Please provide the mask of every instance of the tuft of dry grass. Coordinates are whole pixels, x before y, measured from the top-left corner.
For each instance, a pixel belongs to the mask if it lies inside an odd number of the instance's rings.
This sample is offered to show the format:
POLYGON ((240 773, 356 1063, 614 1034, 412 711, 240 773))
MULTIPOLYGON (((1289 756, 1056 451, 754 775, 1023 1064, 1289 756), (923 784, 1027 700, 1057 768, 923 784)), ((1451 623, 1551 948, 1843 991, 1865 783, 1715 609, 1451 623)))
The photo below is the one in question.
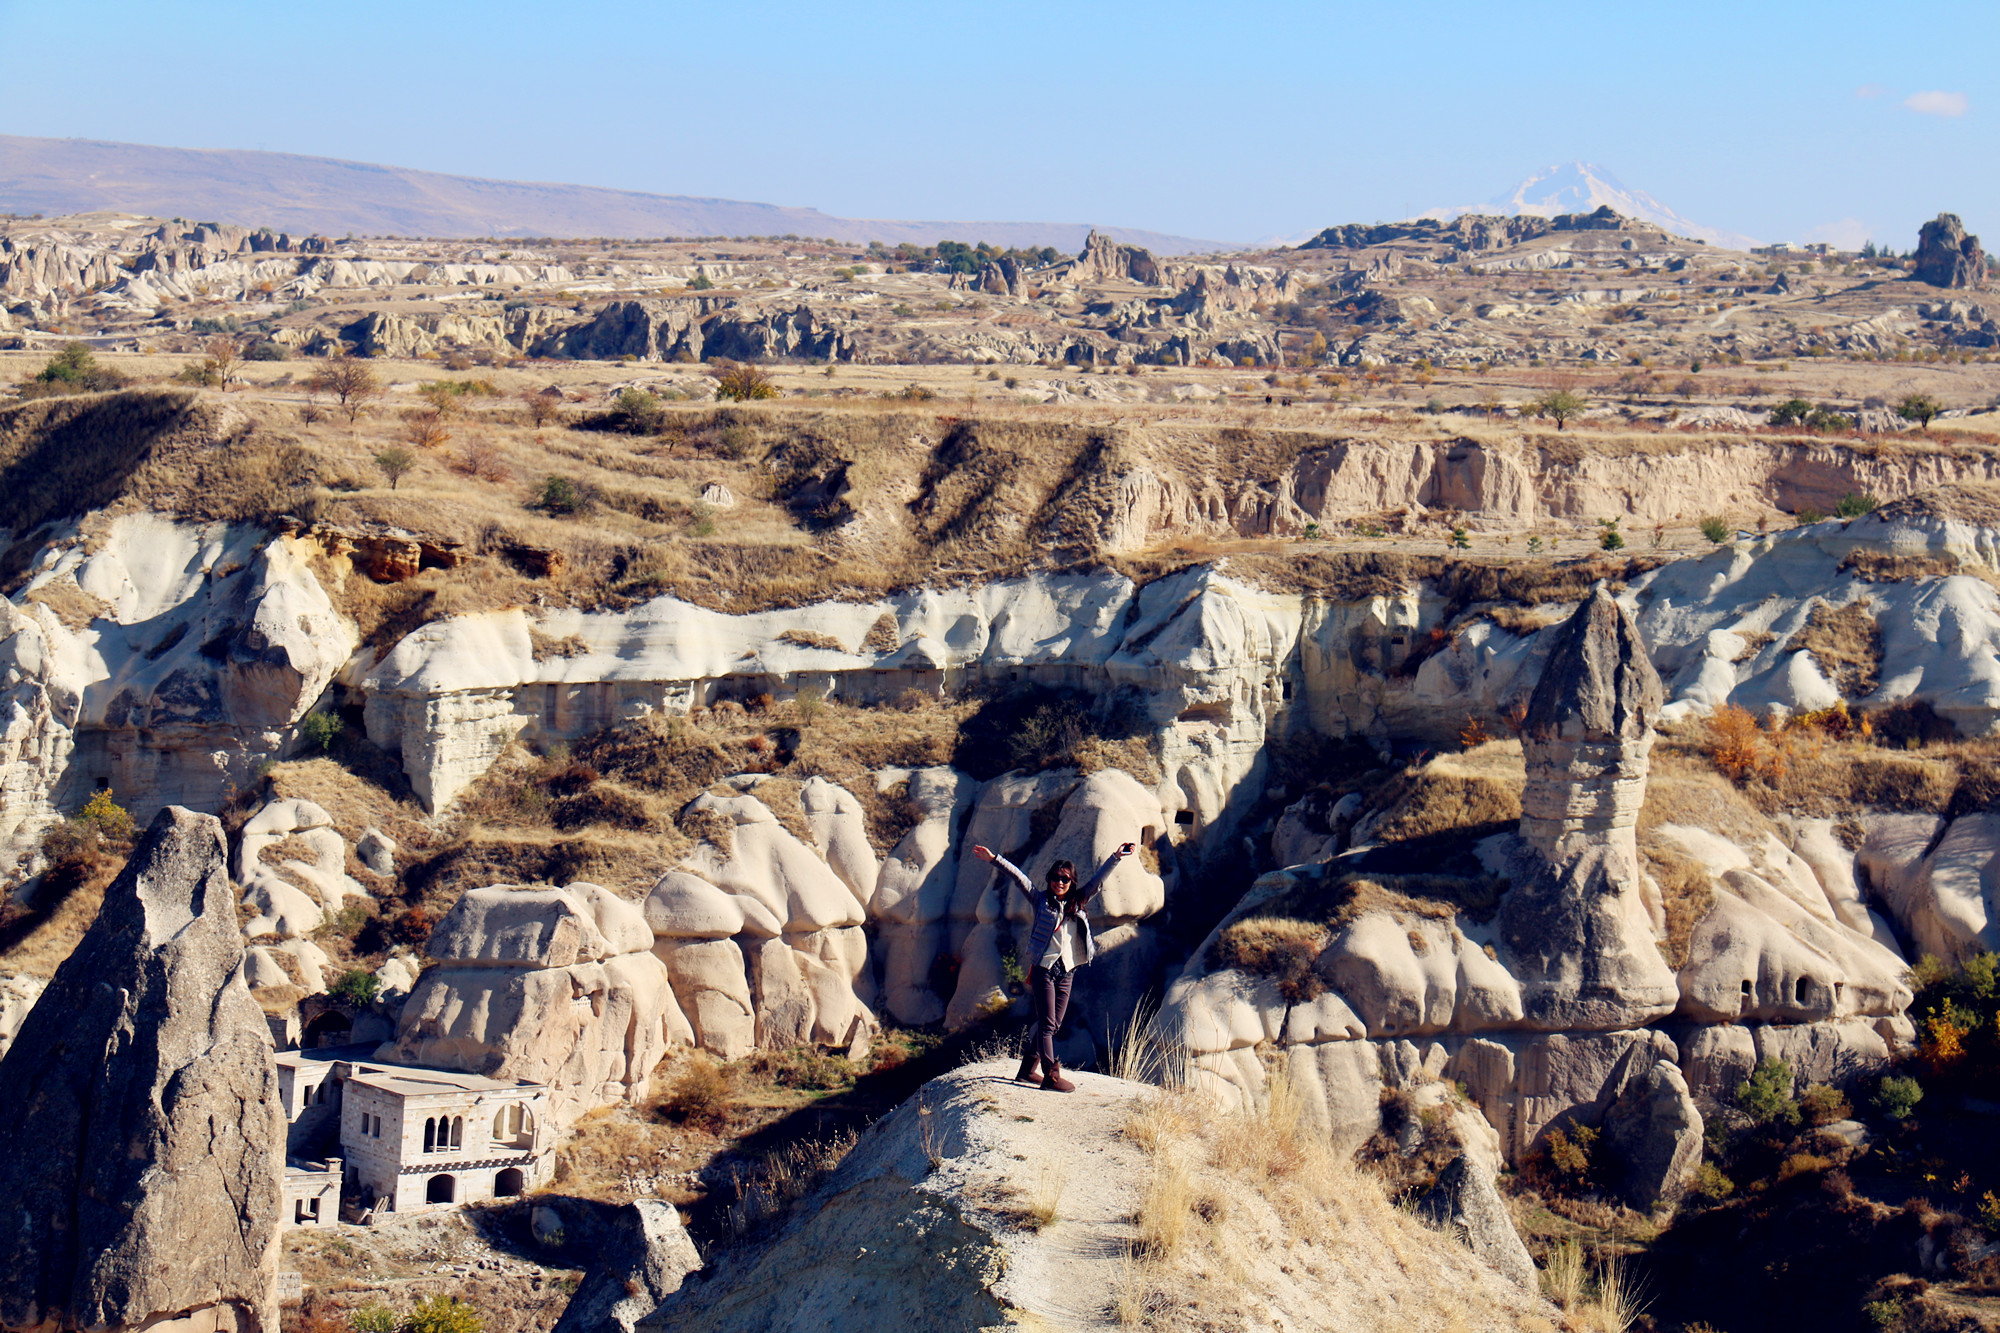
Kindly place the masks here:
POLYGON ((1390 781, 1370 803, 1373 810, 1387 812, 1374 828, 1374 837, 1383 842, 1401 842, 1458 829, 1484 828, 1520 820, 1520 796, 1525 783, 1525 762, 1518 741, 1495 741, 1460 754, 1439 757, 1423 765, 1406 769, 1390 781))
POLYGON ((698 1125, 713 1125, 726 1116, 733 1090, 728 1071, 705 1052, 697 1051, 690 1055, 687 1062, 658 1103, 660 1113, 675 1120, 698 1125))
POLYGON ((1028 1195, 1024 1216, 1033 1229, 1040 1230, 1052 1226, 1059 1218, 1061 1201, 1066 1185, 1066 1173, 1057 1163, 1043 1163, 1038 1171, 1035 1184, 1028 1195))
POLYGON ((1822 601, 1814 606, 1807 623, 1786 646, 1785 652, 1806 651, 1820 670, 1844 697, 1862 697, 1872 693, 1879 686, 1883 649, 1881 629, 1869 610, 1871 603, 1866 598, 1835 610, 1822 601))
POLYGON ((1282 995, 1290 1003, 1307 1003, 1325 990, 1325 983, 1313 966, 1330 939, 1326 925, 1284 917, 1254 916, 1233 921, 1219 933, 1211 949, 1208 964, 1213 969, 1230 968, 1274 979, 1282 995))

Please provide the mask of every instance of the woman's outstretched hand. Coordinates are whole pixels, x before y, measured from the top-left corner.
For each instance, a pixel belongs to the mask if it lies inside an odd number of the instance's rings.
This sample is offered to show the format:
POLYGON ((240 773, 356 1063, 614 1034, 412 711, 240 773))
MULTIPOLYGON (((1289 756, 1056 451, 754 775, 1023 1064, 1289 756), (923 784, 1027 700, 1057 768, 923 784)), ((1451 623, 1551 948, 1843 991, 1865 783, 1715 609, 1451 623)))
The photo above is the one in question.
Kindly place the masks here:
POLYGON ((1128 841, 1122 844, 1118 849, 1117 854, 1121 857, 1131 856, 1136 851, 1136 843, 1128 841))
POLYGON ((983 861, 990 862, 995 859, 995 853, 989 848, 983 845, 975 845, 972 850, 977 858, 983 861))

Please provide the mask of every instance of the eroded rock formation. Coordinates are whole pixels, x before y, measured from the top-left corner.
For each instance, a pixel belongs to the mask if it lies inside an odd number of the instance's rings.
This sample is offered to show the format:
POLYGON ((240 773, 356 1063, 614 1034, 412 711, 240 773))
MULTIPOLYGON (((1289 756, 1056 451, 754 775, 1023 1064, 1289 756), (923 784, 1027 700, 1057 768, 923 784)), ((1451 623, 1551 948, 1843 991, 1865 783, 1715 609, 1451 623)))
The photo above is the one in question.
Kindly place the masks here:
POLYGON ((1937 218, 1924 224, 1920 230, 1913 275, 1918 281, 1945 288, 1983 288, 1986 284, 1986 259, 1977 237, 1967 234, 1959 216, 1942 212, 1937 218))
POLYGON ((423 973, 402 1009, 396 1039, 379 1050, 377 1058, 547 1084, 554 1118, 565 1125, 589 1109, 645 1096, 650 1075, 672 1044, 693 1039, 663 965, 650 951, 654 937, 640 908, 599 886, 580 883, 562 889, 536 890, 497 886, 467 892, 433 930, 426 949, 435 964, 423 973))
POLYGON ((240 977, 243 954, 218 820, 171 806, 158 814, 106 896, 99 916, 75 952, 61 965, 0 1063, 0 1168, 8 1208, 0 1216, 0 1328, 158 1329, 276 1333, 275 1275, 285 1128, 267 1024, 240 977))
POLYGON ((1678 999, 1674 976, 1656 949, 1641 894, 1635 831, 1663 689, 1636 629, 1608 592, 1599 587, 1558 633, 1530 702, 1522 733, 1527 773, 1513 885, 1502 907, 1501 930, 1521 983, 1524 1022, 1553 1031, 1636 1027, 1673 1011, 1678 999))

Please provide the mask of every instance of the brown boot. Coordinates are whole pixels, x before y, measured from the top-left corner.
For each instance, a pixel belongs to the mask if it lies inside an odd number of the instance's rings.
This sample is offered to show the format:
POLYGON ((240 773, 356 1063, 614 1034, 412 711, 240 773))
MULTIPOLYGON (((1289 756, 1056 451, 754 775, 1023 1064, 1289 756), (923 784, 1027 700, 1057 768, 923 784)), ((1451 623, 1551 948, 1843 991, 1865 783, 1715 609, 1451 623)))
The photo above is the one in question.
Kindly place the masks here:
POLYGON ((1066 1093, 1075 1091, 1075 1085, 1070 1081, 1063 1078, 1060 1060, 1049 1063, 1046 1077, 1042 1082, 1043 1089, 1066 1093))
POLYGON ((1014 1081, 1038 1085, 1043 1082, 1042 1075, 1036 1071, 1039 1061, 1038 1053, 1031 1052, 1025 1055, 1014 1081))

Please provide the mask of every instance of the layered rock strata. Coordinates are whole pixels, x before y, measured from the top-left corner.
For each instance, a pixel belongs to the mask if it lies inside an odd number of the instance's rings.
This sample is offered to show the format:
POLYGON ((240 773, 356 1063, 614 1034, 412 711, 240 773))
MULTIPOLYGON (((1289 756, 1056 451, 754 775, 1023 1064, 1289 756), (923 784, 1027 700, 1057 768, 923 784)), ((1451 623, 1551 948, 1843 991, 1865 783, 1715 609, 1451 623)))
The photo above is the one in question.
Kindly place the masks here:
POLYGON ((174 806, 159 812, 111 888, 90 931, 57 972, 0 1062, 0 1134, 12 1148, 0 1156, 0 1186, 10 1203, 0 1222, 0 1328, 183 1329, 190 1333, 276 1333, 275 1281, 285 1127, 267 1024, 240 976, 243 956, 220 823, 174 806))

